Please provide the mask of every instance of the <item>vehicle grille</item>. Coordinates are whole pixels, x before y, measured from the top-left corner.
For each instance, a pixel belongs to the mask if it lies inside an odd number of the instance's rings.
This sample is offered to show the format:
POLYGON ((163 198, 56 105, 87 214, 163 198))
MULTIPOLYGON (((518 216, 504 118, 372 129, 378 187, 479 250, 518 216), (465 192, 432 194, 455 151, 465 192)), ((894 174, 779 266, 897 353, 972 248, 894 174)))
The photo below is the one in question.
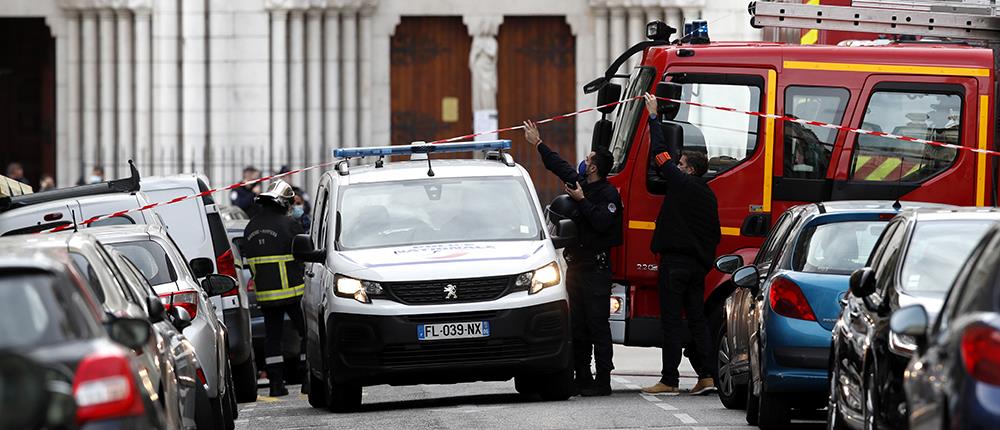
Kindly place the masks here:
POLYGON ((400 366, 445 365, 458 363, 462 364, 522 359, 529 356, 529 348, 525 342, 515 339, 505 339, 501 340, 465 340, 431 341, 415 345, 388 345, 381 354, 381 361, 384 366, 400 366))
POLYGON ((401 303, 413 305, 463 303, 495 300, 506 294, 513 285, 515 277, 511 276, 447 280, 381 283, 389 295, 401 303), (447 298, 446 289, 448 285, 454 285, 457 295, 453 298, 447 298))

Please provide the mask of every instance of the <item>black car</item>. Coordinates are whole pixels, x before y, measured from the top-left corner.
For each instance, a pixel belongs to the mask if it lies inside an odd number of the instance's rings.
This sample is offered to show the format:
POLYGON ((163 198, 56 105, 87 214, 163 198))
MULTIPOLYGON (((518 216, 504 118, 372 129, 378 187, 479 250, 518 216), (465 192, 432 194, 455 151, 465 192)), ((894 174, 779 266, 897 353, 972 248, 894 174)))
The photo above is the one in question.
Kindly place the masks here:
POLYGON ((897 309, 913 304, 920 304, 931 314, 937 313, 956 275, 972 249, 992 223, 1000 219, 1000 212, 972 208, 905 210, 892 221, 880 238, 865 267, 854 272, 851 277, 849 295, 843 299, 844 309, 833 330, 833 342, 830 358, 830 393, 828 409, 828 427, 833 428, 868 428, 883 427, 896 428, 905 426, 907 411, 902 384, 904 370, 916 346, 913 337, 890 334, 889 319, 897 309))
POLYGON ((102 326, 102 310, 83 277, 77 272, 66 253, 34 253, 14 248, 8 248, 0 254, 0 353, 13 353, 25 356, 47 369, 51 376, 49 385, 56 383, 71 388, 75 402, 75 421, 81 428, 122 429, 162 429, 167 427, 157 393, 146 389, 153 385, 141 371, 142 365, 133 350, 141 349, 149 341, 152 331, 148 321, 130 318, 111 318, 102 326))
POLYGON ((916 345, 914 357, 906 369, 903 384, 909 410, 908 421, 910 429, 944 429, 997 428, 1000 421, 1000 283, 1000 225, 993 224, 959 272, 936 322, 919 304, 898 310, 891 318, 890 325, 894 336, 911 337, 916 345))

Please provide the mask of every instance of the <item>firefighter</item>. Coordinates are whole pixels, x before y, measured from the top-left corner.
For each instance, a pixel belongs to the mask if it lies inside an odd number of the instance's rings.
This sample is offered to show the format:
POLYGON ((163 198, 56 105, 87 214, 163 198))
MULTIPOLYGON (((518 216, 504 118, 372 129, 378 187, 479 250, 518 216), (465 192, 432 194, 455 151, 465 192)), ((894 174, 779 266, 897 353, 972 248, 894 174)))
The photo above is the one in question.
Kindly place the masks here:
POLYGON ((661 379, 656 385, 643 388, 643 392, 653 394, 679 394, 679 375, 678 368, 681 357, 681 338, 682 310, 686 317, 692 340, 691 363, 700 378, 690 394, 700 394, 715 391, 713 361, 709 351, 710 339, 703 306, 704 294, 704 280, 713 263, 716 248, 721 238, 717 199, 703 177, 707 170, 707 159, 704 153, 692 151, 679 151, 682 142, 666 141, 657 118, 657 98, 647 93, 644 97, 649 116, 650 144, 650 157, 658 167, 658 173, 667 181, 665 197, 658 215, 651 245, 652 253, 659 254, 658 281, 663 338, 661 379))
POLYGON ((610 373, 613 369, 611 333, 609 324, 611 280, 609 249, 622 243, 622 207, 619 192, 605 179, 613 164, 613 156, 606 148, 591 152, 577 170, 542 142, 537 127, 532 121, 525 121, 525 139, 536 147, 546 168, 565 182, 565 191, 576 203, 578 215, 574 220, 578 228, 578 244, 564 249, 564 257, 568 264, 566 281, 570 303, 575 375, 574 382, 582 396, 606 396, 611 394, 610 373), (590 372, 591 350, 596 364, 596 377, 590 372))
MULTIPOLYGON (((283 377, 284 360, 281 348, 285 314, 288 316, 303 342, 301 352, 305 351, 305 333, 300 301, 304 292, 303 265, 295 260, 291 252, 291 244, 294 236, 303 233, 301 223, 288 215, 295 195, 291 186, 281 180, 275 180, 267 191, 257 196, 254 201, 259 206, 259 210, 248 223, 244 233, 245 242, 244 251, 251 269, 256 289, 256 298, 265 319, 265 357, 266 369, 270 383, 270 396, 275 397, 287 395, 283 377)), ((303 393, 309 389, 303 384, 303 393)))

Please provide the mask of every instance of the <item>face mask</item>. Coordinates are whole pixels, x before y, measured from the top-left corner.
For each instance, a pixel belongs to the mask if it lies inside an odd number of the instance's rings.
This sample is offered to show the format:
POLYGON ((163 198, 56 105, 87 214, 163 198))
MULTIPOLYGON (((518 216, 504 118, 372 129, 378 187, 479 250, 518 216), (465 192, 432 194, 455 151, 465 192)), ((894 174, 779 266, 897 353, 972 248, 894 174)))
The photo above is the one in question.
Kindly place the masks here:
POLYGON ((299 205, 295 205, 292 209, 292 216, 297 219, 302 217, 304 214, 304 210, 303 206, 299 205))
POLYGON ((578 167, 578 172, 580 176, 586 176, 587 174, 587 168, 586 161, 581 161, 578 167))
POLYGON ((102 178, 99 176, 95 175, 91 175, 89 178, 89 183, 93 184, 102 182, 102 178))

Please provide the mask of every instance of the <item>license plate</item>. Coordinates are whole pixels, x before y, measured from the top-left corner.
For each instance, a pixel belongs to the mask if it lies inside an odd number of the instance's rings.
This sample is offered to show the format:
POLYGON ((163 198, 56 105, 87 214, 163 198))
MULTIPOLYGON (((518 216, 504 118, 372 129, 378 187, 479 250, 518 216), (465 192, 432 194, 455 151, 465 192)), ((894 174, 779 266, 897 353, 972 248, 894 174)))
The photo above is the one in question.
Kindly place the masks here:
POLYGON ((489 337, 490 333, 490 325, 489 321, 476 321, 472 322, 447 323, 435 324, 421 324, 417 325, 417 334, 418 340, 460 339, 467 338, 478 338, 489 337))

